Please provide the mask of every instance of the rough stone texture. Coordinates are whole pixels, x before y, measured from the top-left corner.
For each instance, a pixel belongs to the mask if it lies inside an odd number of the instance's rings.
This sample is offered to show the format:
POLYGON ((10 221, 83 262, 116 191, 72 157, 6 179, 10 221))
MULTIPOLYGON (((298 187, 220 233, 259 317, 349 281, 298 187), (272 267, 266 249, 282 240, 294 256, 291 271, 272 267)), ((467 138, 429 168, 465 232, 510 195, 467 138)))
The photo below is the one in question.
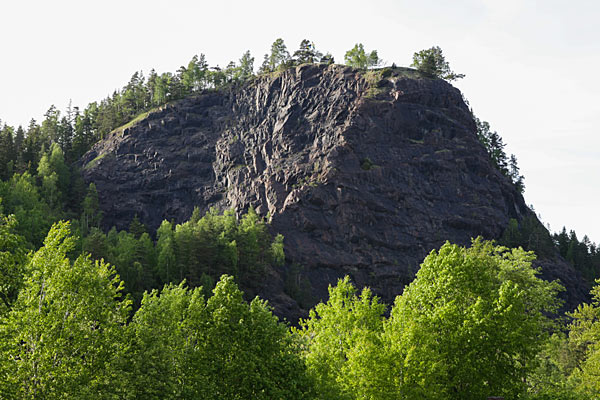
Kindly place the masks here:
MULTIPOLYGON (((82 160, 85 181, 96 183, 107 226, 125 227, 136 213, 144 223, 155 229, 164 218, 181 222, 189 218, 195 205, 205 212, 211 207, 232 208, 242 212, 252 205, 262 215, 270 214, 273 231, 285 235, 286 267, 270 273, 263 295, 271 300, 278 314, 294 319, 306 312, 306 307, 326 296, 327 285, 348 273, 358 286, 369 285, 389 303, 413 277, 425 254, 447 241, 468 245, 472 237, 499 238, 511 217, 520 220, 531 213, 520 194, 493 166, 476 136, 476 127, 459 91, 444 81, 425 78, 408 69, 397 69, 383 79, 381 72, 362 74, 348 67, 304 65, 275 76, 261 77, 241 87, 207 93, 163 107, 132 127, 116 133, 94 147, 82 160), (302 301, 291 288, 305 287, 302 301)), ((561 278, 569 287, 569 306, 586 297, 578 275, 569 264, 558 258, 541 260, 546 278, 561 278)))

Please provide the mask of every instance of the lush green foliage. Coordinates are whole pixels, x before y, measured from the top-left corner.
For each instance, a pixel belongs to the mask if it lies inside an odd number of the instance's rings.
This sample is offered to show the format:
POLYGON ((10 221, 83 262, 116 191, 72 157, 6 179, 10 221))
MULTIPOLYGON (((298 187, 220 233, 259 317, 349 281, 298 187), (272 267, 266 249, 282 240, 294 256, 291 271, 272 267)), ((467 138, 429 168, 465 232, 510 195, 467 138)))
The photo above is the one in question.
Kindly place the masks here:
POLYGON ((347 279, 338 282, 338 286, 330 289, 330 301, 315 307, 299 332, 305 343, 307 367, 317 384, 320 399, 438 399, 479 399, 501 394, 509 398, 525 395, 527 378, 535 369, 537 356, 546 342, 551 323, 545 314, 555 310, 558 304, 556 296, 561 286, 539 279, 531 265, 534 255, 519 249, 509 250, 477 239, 469 249, 447 243, 438 251, 433 251, 424 261, 415 279, 397 299, 388 319, 383 317, 384 307, 365 289, 359 298, 347 279))
POLYGON ((212 209, 201 218, 197 209, 189 221, 182 224, 175 225, 165 220, 156 232, 156 244, 136 218, 133 220, 128 232, 111 229, 106 235, 99 228, 92 228, 88 236, 83 239, 82 248, 97 258, 102 258, 114 265, 125 282, 126 292, 132 294, 136 302, 140 301, 144 291, 159 287, 167 283, 178 283, 185 279, 190 287, 203 286, 208 292, 221 275, 228 274, 236 276, 246 293, 251 297, 255 295, 261 287, 261 276, 271 268, 275 268, 284 261, 283 238, 280 234, 273 238, 268 231, 266 223, 251 209, 239 219, 232 210, 221 214, 216 209, 212 209))
POLYGON ((464 74, 457 74, 451 70, 448 62, 446 61, 441 48, 437 46, 435 46, 428 49, 422 50, 413 54, 413 62, 411 66, 428 75, 450 81, 464 78, 464 74))
POLYGON ((546 228, 539 221, 535 215, 531 214, 523 218, 520 222, 515 219, 510 219, 508 225, 499 241, 503 245, 509 247, 521 247, 529 251, 534 251, 539 257, 551 257, 555 255, 556 249, 552 238, 546 228))
POLYGON ((569 343, 575 360, 572 374, 570 378, 572 382, 581 394, 593 398, 600 396, 600 280, 596 280, 596 285, 592 290, 591 294, 593 299, 591 304, 582 304, 571 314, 573 321, 570 326, 569 339, 569 343))
POLYGON ((592 400, 600 398, 600 279, 591 291, 592 299, 591 304, 582 304, 573 312, 568 314, 572 322, 564 329, 566 333, 560 332, 554 334, 539 357, 540 363, 537 371, 529 377, 530 394, 532 399, 592 400))
POLYGON ((600 277, 600 250, 586 235, 580 242, 572 229, 568 234, 564 226, 561 232, 550 235, 547 230, 537 219, 533 214, 524 218, 520 222, 512 218, 499 241, 507 247, 522 247, 527 250, 533 251, 540 256, 553 256, 558 252, 561 256, 575 267, 592 286, 595 280, 600 277))
POLYGON ((600 277, 600 248, 596 244, 591 242, 589 238, 585 234, 581 241, 577 238, 577 234, 572 230, 568 233, 564 226, 562 231, 553 235, 554 241, 562 257, 563 257, 578 269, 591 284, 600 277))
POLYGON ((25 240, 19 235, 15 233, 17 222, 14 216, 6 217, 0 214, 0 302, 0 316, 4 315, 10 309, 23 285, 23 275, 25 271, 26 257, 27 246, 25 240))
POLYGON ((386 330, 395 358, 403 361, 395 371, 405 385, 405 394, 409 397, 420 396, 453 399, 478 399, 493 395, 512 398, 525 392, 525 379, 532 369, 535 357, 543 345, 549 322, 544 313, 555 311, 557 304, 556 295, 560 287, 557 283, 549 283, 538 278, 536 270, 530 266, 534 256, 520 249, 509 251, 505 248, 495 247, 490 243, 476 240, 469 249, 446 243, 439 251, 434 251, 425 259, 415 279, 396 301, 386 330))
POLYGON ((108 365, 113 354, 119 352, 120 336, 129 311, 129 301, 119 299, 123 285, 112 268, 102 262, 94 262, 85 256, 80 256, 71 264, 66 254, 73 250, 76 241, 69 235, 68 224, 59 223, 50 230, 42 248, 34 254, 28 266, 22 289, 5 319, 0 320, 0 390, 3 398, 27 399, 76 397, 81 398, 91 398, 106 385, 109 372, 108 365))
POLYGON ((141 306, 128 327, 129 348, 122 363, 125 368, 126 384, 122 391, 133 398, 156 399, 170 398, 175 399, 203 398, 208 399, 303 399, 310 388, 298 350, 285 325, 279 323, 264 301, 255 298, 250 304, 245 302, 232 277, 224 275, 214 289, 212 297, 205 301, 201 288, 190 290, 182 286, 167 286, 160 292, 145 293, 141 306))
POLYGON ((351 49, 346 52, 344 58, 345 64, 357 68, 364 69, 376 67, 380 65, 382 61, 379 57, 377 52, 378 51, 374 50, 369 53, 366 52, 362 43, 358 43, 351 49))
MULTIPOLYGON (((70 235, 68 223, 58 223, 52 227, 42 246, 32 257, 25 269, 17 268, 22 282, 8 288, 18 296, 0 315, 0 397, 4 399, 113 398, 186 399, 195 398, 218 399, 295 399, 310 398, 311 385, 297 346, 286 325, 279 323, 265 302, 257 298, 247 303, 230 276, 223 275, 209 299, 205 300, 202 288, 187 289, 183 283, 177 286, 168 285, 160 292, 145 293, 140 307, 130 321, 131 301, 122 297, 124 285, 112 267, 102 261, 92 262, 89 256, 81 255, 72 263, 67 255, 75 250, 76 238, 70 235)), ((22 263, 24 242, 12 233, 10 218, 0 230, 3 262, 10 257, 22 263)))
POLYGON ((16 174, 9 180, 5 182, 0 182, 0 196, 5 213, 15 215, 18 222, 15 227, 15 231, 24 237, 31 244, 37 246, 41 244, 53 221, 57 220, 59 217, 50 207, 46 200, 41 197, 40 190, 36 184, 34 178, 27 172, 20 174, 16 174))
MULTIPOLYGON (((131 316, 131 301, 122 294, 127 285, 105 261, 95 262, 83 254, 70 261, 78 242, 65 223, 54 224, 40 249, 26 258, 27 242, 14 232, 14 217, 7 217, 0 227, 0 258, 2 262, 4 311, 0 315, 0 392, 3 398, 143 398, 204 399, 291 398, 347 399, 480 398, 490 395, 530 398, 592 399, 600 393, 597 386, 600 330, 600 286, 594 289, 594 304, 584 305, 574 312, 569 337, 555 335, 547 342, 551 325, 545 314, 555 309, 558 285, 540 280, 531 266, 532 254, 519 249, 511 251, 477 239, 470 249, 448 244, 427 256, 416 278, 397 299, 389 318, 384 317, 385 306, 365 288, 359 295, 347 277, 331 289, 327 303, 318 304, 299 328, 291 332, 273 316, 267 304, 257 298, 247 303, 231 277, 223 274, 212 293, 199 286, 189 290, 184 282, 145 293, 135 314, 131 316)), ((155 246, 140 226, 136 234, 112 231, 105 240, 115 240, 121 262, 141 248, 159 250, 158 263, 176 265, 176 252, 177 234, 208 234, 223 238, 234 238, 254 250, 247 238, 260 236, 261 224, 252 212, 237 222, 230 212, 223 215, 213 212, 201 218, 197 212, 190 221, 175 228, 167 221, 161 226, 155 246)), ((224 254, 216 260, 228 260, 231 241, 213 241, 214 253, 224 254)), ((280 240, 266 241, 269 252, 281 255, 280 240)), ((234 265, 242 266, 241 258, 250 258, 258 253, 247 250, 234 265)), ((93 227, 90 236, 103 234, 93 227)))
POLYGON ((317 384, 319 399, 342 399, 369 398, 373 395, 382 391, 386 387, 378 385, 382 371, 387 366, 378 358, 381 354, 377 350, 381 348, 381 334, 383 330, 383 314, 386 308, 371 293, 369 289, 364 289, 360 296, 356 296, 356 290, 347 277, 338 282, 337 286, 329 289, 329 298, 327 302, 318 304, 310 313, 309 319, 300 322, 302 329, 297 331, 307 346, 305 358, 308 369, 317 384))

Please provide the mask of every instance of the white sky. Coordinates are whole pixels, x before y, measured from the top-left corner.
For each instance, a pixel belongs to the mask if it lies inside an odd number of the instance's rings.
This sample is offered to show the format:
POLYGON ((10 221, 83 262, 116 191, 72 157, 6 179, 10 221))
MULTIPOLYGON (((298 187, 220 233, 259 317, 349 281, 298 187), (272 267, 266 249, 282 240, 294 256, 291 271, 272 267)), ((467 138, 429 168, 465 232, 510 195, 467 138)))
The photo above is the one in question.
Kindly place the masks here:
POLYGON ((0 13, 0 119, 11 125, 26 125, 32 117, 39 121, 52 103, 63 111, 70 100, 83 109, 90 101, 99 100, 126 84, 135 70, 174 71, 189 61, 194 54, 205 53, 210 65, 224 66, 231 60, 238 60, 245 50, 253 52, 256 68, 275 39, 282 36, 291 53, 305 37, 314 41, 318 48, 332 53, 337 61, 342 63, 344 52, 361 41, 367 50, 376 49, 385 61, 408 67, 415 51, 439 44, 455 72, 467 74, 456 86, 463 91, 477 115, 501 134, 507 144, 507 153, 516 153, 526 184, 525 198, 555 231, 565 225, 596 242, 600 241, 600 218, 595 201, 600 197, 600 101, 600 82, 597 78, 600 67, 600 2, 593 0, 522 0, 433 0, 257 1, 109 0, 90 2, 79 0, 1 1, 0 13))

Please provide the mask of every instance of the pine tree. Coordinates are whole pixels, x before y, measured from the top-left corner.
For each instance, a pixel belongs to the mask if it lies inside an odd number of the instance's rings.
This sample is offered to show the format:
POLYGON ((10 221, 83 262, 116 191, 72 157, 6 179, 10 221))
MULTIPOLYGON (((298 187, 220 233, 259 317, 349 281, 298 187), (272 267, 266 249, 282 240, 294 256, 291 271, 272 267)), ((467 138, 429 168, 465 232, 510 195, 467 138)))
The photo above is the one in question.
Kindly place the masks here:
POLYGON ((314 63, 317 56, 315 47, 313 43, 306 39, 301 41, 298 50, 294 52, 293 56, 297 64, 301 64, 306 63, 314 63))
POLYGON ((16 158, 15 167, 15 172, 23 173, 26 169, 26 165, 24 161, 24 150, 25 132, 21 125, 16 130, 14 142, 15 152, 15 160, 16 158))
POLYGON ((269 58, 269 66, 272 71, 278 69, 276 68, 285 67, 290 60, 290 56, 286 46, 282 38, 278 38, 273 43, 271 47, 271 52, 269 58))
POLYGON ((368 65, 367 55, 366 54, 362 43, 357 43, 354 47, 346 52, 344 57, 346 65, 362 69, 366 69, 368 65))
POLYGON ((13 133, 14 135, 14 129, 6 124, 3 129, 0 130, 0 179, 5 180, 12 176, 16 159, 14 140, 13 133))
POLYGON ((517 189, 522 194, 524 190, 524 177, 520 174, 520 170, 517 163, 517 159, 515 155, 511 153, 510 159, 508 165, 509 172, 509 176, 517 189))
POLYGON ((136 239, 140 238, 142 234, 147 233, 147 229, 144 224, 141 223, 138 217, 138 216, 137 212, 134 217, 129 226, 129 233, 133 234, 136 239))
POLYGON ((254 57, 252 57, 250 52, 248 49, 242 56, 239 61, 240 65, 240 71, 239 76, 241 80, 246 80, 252 76, 254 72, 254 57))
POLYGON ((437 46, 424 50, 414 53, 413 58, 413 62, 411 66, 428 75, 450 81, 464 78, 464 74, 457 74, 451 70, 448 62, 446 61, 441 48, 437 46))
POLYGON ((270 65, 270 61, 269 56, 268 54, 265 54, 263 58, 263 61, 260 67, 258 72, 261 74, 272 72, 270 65))

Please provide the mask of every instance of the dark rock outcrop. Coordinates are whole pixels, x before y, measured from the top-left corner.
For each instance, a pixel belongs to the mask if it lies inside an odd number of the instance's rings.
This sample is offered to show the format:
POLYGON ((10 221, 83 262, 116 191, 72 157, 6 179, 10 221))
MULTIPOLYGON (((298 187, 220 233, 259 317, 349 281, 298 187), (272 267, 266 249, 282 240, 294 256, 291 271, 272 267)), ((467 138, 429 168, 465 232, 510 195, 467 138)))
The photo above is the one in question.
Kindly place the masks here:
MULTIPOLYGON (((476 127, 459 91, 444 81, 422 77, 408 68, 364 73, 341 66, 304 65, 275 76, 261 77, 240 87, 204 94, 163 107, 132 127, 117 132, 93 148, 82 160, 84 180, 96 182, 107 226, 125 227, 136 214, 153 229, 164 219, 181 222, 189 218, 195 205, 205 212, 211 207, 243 211, 252 206, 262 215, 270 214, 273 231, 284 234, 287 267, 273 272, 263 295, 270 299, 278 313, 294 320, 305 308, 326 295, 327 286, 348 273, 359 286, 368 285, 388 303, 412 278, 424 256, 447 240, 467 245, 472 237, 499 238, 511 218, 519 220, 532 214, 517 189, 494 168, 476 136, 476 127)), ((569 303, 574 304, 586 295, 573 268, 558 259, 542 261, 546 278, 561 278, 569 287, 569 303)))

